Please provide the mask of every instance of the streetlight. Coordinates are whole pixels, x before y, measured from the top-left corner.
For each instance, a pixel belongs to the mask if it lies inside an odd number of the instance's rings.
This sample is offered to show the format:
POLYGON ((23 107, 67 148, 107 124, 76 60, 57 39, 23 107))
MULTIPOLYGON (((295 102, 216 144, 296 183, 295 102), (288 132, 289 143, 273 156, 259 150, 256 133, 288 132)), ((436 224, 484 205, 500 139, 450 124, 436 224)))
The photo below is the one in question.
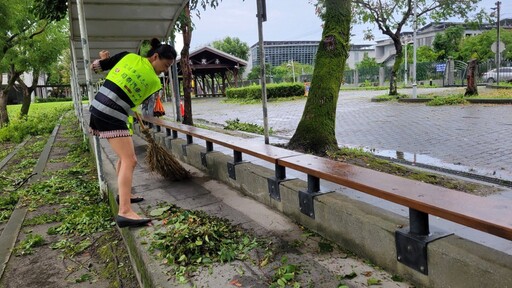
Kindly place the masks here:
MULTIPOLYGON (((498 1, 494 4, 496 4, 496 8, 491 8, 491 9, 496 11, 497 17, 497 32, 496 51, 496 70, 497 76, 496 74, 497 85, 499 85, 500 77, 500 65, 501 57, 500 44, 500 7, 501 3, 502 2, 498 1)), ((495 13, 493 11, 493 13, 491 15, 495 13)))
POLYGON ((262 91, 263 120, 264 128, 264 138, 265 144, 269 144, 269 132, 268 123, 267 100, 266 78, 265 63, 265 57, 263 37, 263 31, 262 22, 267 21, 266 8, 266 0, 256 0, 257 4, 257 8, 258 28, 259 48, 260 70, 260 75, 262 91))
POLYGON ((413 85, 412 83, 413 89, 413 93, 412 98, 417 98, 417 88, 416 67, 416 59, 417 41, 416 37, 417 31, 417 0, 414 0, 414 18, 413 47, 413 85))
POLYGON ((294 62, 293 60, 289 60, 289 64, 288 62, 287 66, 292 68, 293 81, 294 83, 296 82, 295 79, 296 79, 295 77, 294 62))
POLYGON ((406 46, 405 47, 405 51, 404 70, 404 85, 407 85, 408 73, 408 65, 407 50, 408 44, 409 44, 413 43, 411 38, 412 38, 410 34, 406 35, 403 35, 401 38, 402 45, 406 46))

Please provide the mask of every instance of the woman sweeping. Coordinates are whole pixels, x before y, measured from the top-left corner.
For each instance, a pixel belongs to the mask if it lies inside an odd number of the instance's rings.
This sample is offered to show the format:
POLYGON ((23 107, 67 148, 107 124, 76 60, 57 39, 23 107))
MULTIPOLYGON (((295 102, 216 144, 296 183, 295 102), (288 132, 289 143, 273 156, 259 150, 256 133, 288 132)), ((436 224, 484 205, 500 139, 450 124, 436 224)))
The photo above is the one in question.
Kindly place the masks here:
POLYGON ((141 218, 131 207, 131 203, 143 201, 142 197, 132 198, 131 194, 133 173, 137 162, 130 130, 127 125, 129 116, 133 113, 131 109, 139 105, 154 93, 161 89, 161 83, 157 75, 167 70, 175 61, 177 54, 172 46, 162 43, 154 37, 151 41, 151 48, 148 52, 146 58, 133 53, 123 52, 110 57, 109 52, 104 50, 99 53, 100 59, 95 60, 90 66, 95 73, 110 70, 103 85, 99 90, 91 104, 90 109, 91 114, 89 127, 92 134, 108 141, 118 158, 116 169, 117 173, 119 210, 115 220, 120 228, 150 225, 151 219, 141 218))

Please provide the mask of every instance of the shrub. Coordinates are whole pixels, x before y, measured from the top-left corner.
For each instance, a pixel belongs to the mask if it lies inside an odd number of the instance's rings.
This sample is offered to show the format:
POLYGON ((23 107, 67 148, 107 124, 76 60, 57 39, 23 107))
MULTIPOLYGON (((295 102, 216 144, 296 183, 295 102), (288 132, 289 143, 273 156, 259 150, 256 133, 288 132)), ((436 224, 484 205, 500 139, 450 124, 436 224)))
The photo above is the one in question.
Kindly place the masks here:
MULTIPOLYGON (((273 98, 286 97, 300 96, 304 95, 304 83, 281 83, 279 84, 267 84, 267 99, 273 98)), ((227 89, 226 94, 227 98, 238 99, 261 99, 261 85, 253 85, 249 86, 240 88, 231 88, 227 89)))
POLYGON ((49 97, 47 98, 36 98, 35 101, 37 103, 56 102, 67 102, 72 101, 72 98, 70 97, 49 97))
POLYGON ((31 105, 28 115, 23 117, 19 117, 19 110, 21 105, 8 105, 8 111, 10 122, 7 126, 0 128, 0 143, 9 141, 19 143, 27 136, 30 135, 34 136, 48 134, 52 132, 58 120, 65 112, 73 109, 72 103, 68 102, 53 102, 49 103, 35 103, 31 105))
POLYGON ((436 97, 427 103, 428 106, 432 106, 451 105, 466 104, 468 103, 466 99, 461 95, 452 95, 454 96, 442 97, 436 97))

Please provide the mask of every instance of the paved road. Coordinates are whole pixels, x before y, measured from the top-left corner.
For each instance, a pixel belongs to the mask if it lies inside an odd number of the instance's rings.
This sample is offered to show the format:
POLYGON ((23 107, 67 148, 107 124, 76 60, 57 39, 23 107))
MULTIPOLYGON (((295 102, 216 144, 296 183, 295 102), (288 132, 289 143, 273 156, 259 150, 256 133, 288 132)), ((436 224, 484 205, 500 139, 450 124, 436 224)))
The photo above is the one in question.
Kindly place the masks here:
MULTIPOLYGON (((510 143, 512 136, 512 110, 510 105, 489 105, 479 104, 432 107, 421 104, 379 102, 370 102, 371 97, 385 94, 387 91, 341 91, 338 102, 336 125, 336 134, 339 145, 361 147, 375 149, 377 154, 396 157, 396 151, 404 152, 404 159, 456 170, 480 174, 512 181, 512 151, 510 143)), ((244 105, 223 103, 221 98, 206 98, 193 100, 193 108, 194 119, 207 121, 224 125, 226 120, 233 120, 237 118, 242 122, 263 125, 262 104, 244 105)), ((292 136, 300 120, 306 100, 283 102, 268 102, 269 126, 276 132, 276 136, 288 137, 292 136)), ((436 89, 419 89, 420 94, 438 93, 455 88, 438 88, 436 89)), ((410 94, 410 89, 403 89, 399 93, 410 94)), ((169 104, 167 111, 172 111, 169 104)))

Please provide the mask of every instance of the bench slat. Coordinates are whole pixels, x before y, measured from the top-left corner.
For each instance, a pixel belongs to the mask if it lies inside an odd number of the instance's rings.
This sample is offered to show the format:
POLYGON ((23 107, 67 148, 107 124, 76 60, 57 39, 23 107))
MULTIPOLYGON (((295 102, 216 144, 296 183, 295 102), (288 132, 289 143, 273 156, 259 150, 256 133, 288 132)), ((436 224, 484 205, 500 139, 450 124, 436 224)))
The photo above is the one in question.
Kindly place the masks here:
POLYGON ((353 165, 311 155, 304 154, 299 156, 294 156, 277 160, 279 165, 286 167, 381 198, 399 204, 470 227, 512 240, 512 201, 491 199, 478 196, 396 176, 353 165))
POLYGON ((271 163, 277 164, 277 159, 287 157, 298 155, 302 155, 302 153, 266 144, 262 142, 259 142, 253 139, 245 139, 229 135, 222 133, 204 129, 178 123, 171 123, 155 117, 144 117, 149 121, 159 126, 179 131, 179 132, 187 134, 200 139, 221 145, 227 148, 253 156, 260 158, 271 163))

